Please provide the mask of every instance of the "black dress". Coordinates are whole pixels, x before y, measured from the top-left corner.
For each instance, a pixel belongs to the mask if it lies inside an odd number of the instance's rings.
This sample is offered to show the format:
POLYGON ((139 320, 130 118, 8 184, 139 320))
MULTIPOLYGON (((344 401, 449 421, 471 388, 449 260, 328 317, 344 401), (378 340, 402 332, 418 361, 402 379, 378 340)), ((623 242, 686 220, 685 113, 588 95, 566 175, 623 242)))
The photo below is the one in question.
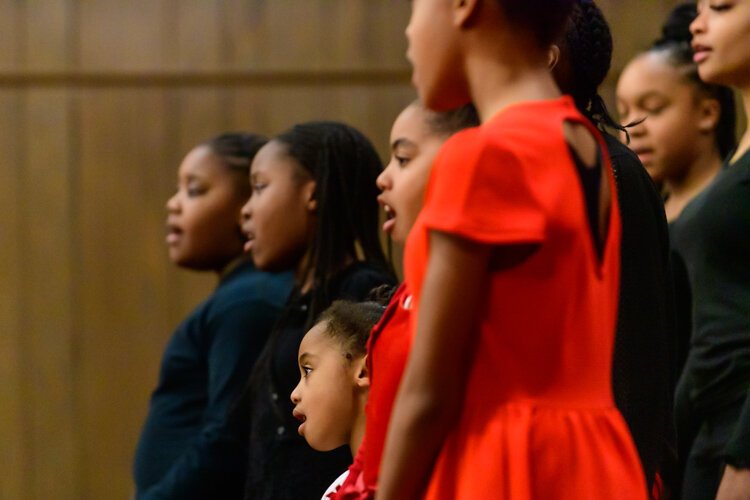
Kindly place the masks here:
MULTIPOLYGON (((251 424, 246 492, 246 499, 302 500, 307 499, 319 500, 326 489, 353 461, 348 445, 329 452, 314 451, 297 432, 299 423, 292 415, 293 405, 289 397, 300 379, 297 361, 299 345, 310 324, 309 320, 310 294, 293 293, 259 363, 254 369, 248 399, 239 412, 249 412, 251 424)), ((372 289, 384 284, 395 284, 395 277, 360 262, 352 265, 331 279, 328 285, 328 297, 331 301, 339 299, 364 300, 372 289)))
POLYGON ((629 427, 642 464, 649 488, 653 483, 656 472, 673 466, 676 458, 672 420, 672 397, 678 373, 677 347, 679 334, 675 324, 674 295, 668 228, 662 201, 650 177, 635 154, 613 137, 605 134, 605 138, 614 170, 622 222, 621 253, 621 278, 613 366, 613 390, 616 404, 629 427))
POLYGON ((750 467, 750 153, 746 153, 739 160, 723 169, 711 184, 687 206, 672 227, 672 241, 686 266, 692 294, 692 334, 689 355, 676 393, 676 410, 679 440, 690 449, 685 474, 684 498, 714 498, 726 462, 744 468, 750 467))

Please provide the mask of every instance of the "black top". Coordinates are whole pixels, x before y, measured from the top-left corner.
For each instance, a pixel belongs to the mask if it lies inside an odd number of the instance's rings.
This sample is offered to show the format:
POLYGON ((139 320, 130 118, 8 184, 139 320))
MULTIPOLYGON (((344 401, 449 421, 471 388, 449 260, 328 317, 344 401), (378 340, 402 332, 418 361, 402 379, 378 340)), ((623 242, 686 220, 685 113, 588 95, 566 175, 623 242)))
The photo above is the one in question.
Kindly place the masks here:
MULTIPOLYGON (((251 429, 246 499, 300 500, 309 499, 319 500, 326 489, 353 461, 348 445, 326 453, 314 451, 297 432, 299 423, 292 415, 291 393, 299 382, 298 351, 301 341, 308 328, 308 309, 310 305, 310 294, 293 293, 259 363, 253 371, 248 405, 250 414, 251 429)), ((376 270, 364 263, 356 263, 332 278, 328 284, 329 300, 345 299, 363 301, 372 289, 383 284, 395 284, 395 277, 376 270)))
POLYGON ((168 344, 163 356, 158 386, 152 396, 149 410, 135 455, 134 474, 138 499, 194 499, 240 497, 242 490, 245 464, 244 447, 247 435, 239 435, 227 426, 227 412, 244 386, 251 368, 261 351, 292 286, 292 274, 273 275, 257 271, 249 260, 241 264, 222 279, 214 293, 180 324, 168 344))
POLYGON ((693 328, 689 356, 677 391, 677 412, 700 419, 731 406, 744 406, 740 420, 725 449, 730 462, 744 462, 750 468, 750 350, 750 152, 744 154, 738 161, 722 170, 711 184, 686 207, 672 228, 675 248, 685 262, 692 292, 692 320, 693 328))
POLYGON ((674 444, 674 433, 672 425, 672 396, 677 376, 676 357, 677 333, 675 329, 672 274, 670 268, 670 249, 668 229, 662 201, 650 177, 635 154, 614 138, 605 134, 605 138, 614 170, 622 225, 621 252, 621 277, 613 368, 613 389, 616 404, 628 425, 638 452, 650 488, 656 472, 673 453, 667 453, 674 444))

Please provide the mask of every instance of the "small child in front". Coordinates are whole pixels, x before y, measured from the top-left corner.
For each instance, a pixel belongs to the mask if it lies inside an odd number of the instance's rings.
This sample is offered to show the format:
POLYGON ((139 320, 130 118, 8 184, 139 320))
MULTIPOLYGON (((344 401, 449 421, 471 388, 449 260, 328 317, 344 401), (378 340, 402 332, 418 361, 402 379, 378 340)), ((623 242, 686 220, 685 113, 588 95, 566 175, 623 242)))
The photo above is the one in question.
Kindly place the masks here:
MULTIPOLYGON (((305 335, 300 345, 298 362, 300 371, 300 380, 290 397, 295 406, 292 414, 301 422, 298 431, 312 448, 318 451, 330 451, 348 443, 354 456, 364 435, 365 423, 365 407, 369 385, 369 379, 366 363, 366 344, 369 333, 383 314, 384 307, 376 302, 354 302, 341 300, 335 302, 323 312, 317 322, 305 335)), ((346 477, 348 470, 334 482, 324 494, 323 499, 334 493, 346 477)))

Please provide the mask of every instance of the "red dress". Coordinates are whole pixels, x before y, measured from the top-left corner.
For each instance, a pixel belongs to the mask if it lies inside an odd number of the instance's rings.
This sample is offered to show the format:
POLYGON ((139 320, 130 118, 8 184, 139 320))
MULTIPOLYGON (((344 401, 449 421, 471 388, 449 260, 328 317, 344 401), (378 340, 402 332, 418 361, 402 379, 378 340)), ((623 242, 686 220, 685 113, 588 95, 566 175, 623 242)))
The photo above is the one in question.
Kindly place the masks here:
POLYGON ((519 265, 489 274, 486 303, 478 304, 477 348, 470 364, 460 416, 442 444, 427 490, 428 499, 512 499, 517 500, 582 499, 647 499, 646 484, 628 427, 613 403, 611 369, 619 286, 620 226, 614 181, 606 153, 601 155, 612 195, 607 238, 600 259, 595 249, 580 180, 562 129, 564 120, 584 124, 597 135, 602 153, 607 151, 599 135, 577 111, 569 96, 553 100, 523 103, 509 107, 478 128, 456 134, 443 146, 436 160, 426 192, 425 205, 408 238, 405 256, 406 281, 414 294, 413 324, 418 316, 420 293, 428 258, 428 230, 437 230, 491 245, 536 244, 536 251, 519 265))
POLYGON ((410 305, 412 297, 403 283, 395 293, 380 321, 374 328, 368 340, 368 353, 367 362, 370 379, 370 386, 366 408, 366 424, 365 433, 353 464, 349 469, 349 475, 334 498, 338 500, 363 500, 373 498, 377 487, 381 459, 393 406, 406 363, 411 344, 410 329, 410 305))

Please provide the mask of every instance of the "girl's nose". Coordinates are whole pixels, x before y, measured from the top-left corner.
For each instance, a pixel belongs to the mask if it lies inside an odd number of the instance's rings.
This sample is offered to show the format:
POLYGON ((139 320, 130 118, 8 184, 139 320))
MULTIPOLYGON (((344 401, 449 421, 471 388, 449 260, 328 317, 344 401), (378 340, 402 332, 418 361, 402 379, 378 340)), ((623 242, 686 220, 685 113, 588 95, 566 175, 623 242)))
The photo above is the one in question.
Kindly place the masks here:
POLYGON ((295 404, 295 405, 299 403, 301 398, 300 397, 299 382, 298 384, 292 392, 290 397, 293 404, 295 404))
POLYGON ((694 36, 701 33, 705 32, 705 9, 699 9, 698 15, 694 19, 689 26, 690 33, 694 36))
POLYGON ((174 213, 178 211, 179 211, 179 205, 178 196, 179 192, 177 193, 176 193, 168 199, 165 206, 168 213, 174 213))
POLYGON ((381 191, 385 191, 387 189, 391 187, 390 174, 390 163, 378 176, 376 180, 376 185, 381 191))
POLYGON ((250 206, 251 202, 249 198, 248 200, 243 206, 241 209, 240 214, 240 218, 241 222, 243 222, 250 219, 251 217, 251 211, 250 206))

